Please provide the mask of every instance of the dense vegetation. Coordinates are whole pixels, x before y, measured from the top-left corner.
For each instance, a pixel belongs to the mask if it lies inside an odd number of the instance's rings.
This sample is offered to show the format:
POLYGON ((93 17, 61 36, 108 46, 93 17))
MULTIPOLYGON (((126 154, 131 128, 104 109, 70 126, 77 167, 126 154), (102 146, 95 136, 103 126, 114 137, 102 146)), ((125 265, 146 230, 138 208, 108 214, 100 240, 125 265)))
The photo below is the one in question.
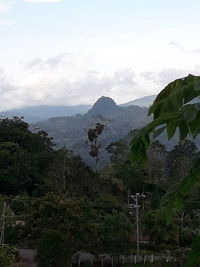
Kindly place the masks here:
MULTIPOLYGON (((0 250, 0 266, 10 266, 14 260, 14 248, 28 248, 37 249, 37 257, 38 265, 42 267, 58 267, 69 266, 73 261, 78 263, 79 252, 91 252, 98 260, 102 254, 107 254, 113 257, 115 266, 119 261, 121 256, 136 254, 136 222, 135 209, 127 196, 138 193, 147 195, 144 199, 139 199, 139 216, 140 238, 148 243, 141 243, 140 254, 163 253, 171 251, 178 267, 184 265, 185 255, 192 245, 196 249, 196 243, 192 243, 195 237, 199 235, 200 215, 200 187, 199 183, 174 204, 182 207, 175 210, 169 221, 170 208, 164 213, 160 202, 169 198, 168 192, 170 187, 177 188, 176 184, 185 180, 199 157, 199 153, 195 143, 188 139, 178 144, 169 151, 157 140, 152 142, 145 151, 139 147, 142 134, 136 130, 116 141, 110 142, 106 149, 110 162, 102 169, 95 172, 86 165, 81 158, 66 148, 54 149, 53 140, 43 131, 31 132, 27 123, 19 118, 1 118, 0 123, 0 183, 1 231, 0 240, 1 244, 6 243, 8 247, 2 246, 0 250), (138 153, 138 159, 147 159, 145 164, 137 160, 133 166, 130 154, 130 143, 133 137, 132 145, 135 146, 134 153, 138 153)), ((90 128, 89 138, 93 146, 96 139, 96 149, 98 149, 98 138, 103 132, 104 126, 97 123, 95 128, 90 128), (97 131, 101 125, 101 132, 97 131)))

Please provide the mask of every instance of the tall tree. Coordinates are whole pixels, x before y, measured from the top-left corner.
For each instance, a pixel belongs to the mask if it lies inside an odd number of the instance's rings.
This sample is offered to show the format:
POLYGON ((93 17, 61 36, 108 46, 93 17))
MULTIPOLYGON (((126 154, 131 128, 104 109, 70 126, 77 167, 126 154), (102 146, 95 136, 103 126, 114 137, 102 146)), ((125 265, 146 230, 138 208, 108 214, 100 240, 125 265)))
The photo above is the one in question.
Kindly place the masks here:
POLYGON ((94 157, 96 160, 95 169, 97 174, 98 171, 99 165, 99 151, 101 147, 101 146, 98 139, 99 139, 99 137, 102 133, 104 129, 104 124, 98 123, 97 122, 95 128, 92 128, 88 129, 88 138, 91 144, 90 147, 90 156, 94 157))

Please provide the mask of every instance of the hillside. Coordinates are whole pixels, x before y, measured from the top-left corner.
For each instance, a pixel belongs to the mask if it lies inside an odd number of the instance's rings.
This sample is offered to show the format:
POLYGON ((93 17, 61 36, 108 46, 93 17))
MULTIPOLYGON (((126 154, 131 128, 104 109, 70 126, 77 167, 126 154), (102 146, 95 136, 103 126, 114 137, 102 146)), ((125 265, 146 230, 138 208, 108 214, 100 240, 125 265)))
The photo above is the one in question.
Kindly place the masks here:
POLYGON ((146 124, 150 120, 147 116, 147 108, 144 107, 142 108, 138 106, 122 107, 117 105, 111 98, 105 97, 101 97, 86 114, 73 116, 64 117, 52 118, 46 121, 40 122, 31 126, 47 131, 49 135, 53 137, 57 148, 65 146, 68 148, 81 155, 86 162, 93 167, 94 159, 89 156, 89 145, 87 141, 87 129, 95 126, 97 122, 100 122, 106 124, 106 127, 99 140, 100 140, 102 145, 101 154, 100 166, 104 165, 108 158, 107 154, 104 152, 104 148, 110 143, 119 139, 127 135, 130 130, 140 128, 146 124))
MULTIPOLYGON (((11 118, 15 116, 20 117, 24 117, 24 120, 30 123, 33 123, 46 120, 50 118, 66 116, 73 116, 77 114, 85 114, 88 110, 92 108, 92 105, 83 105, 65 106, 43 105, 39 105, 37 106, 29 106, 22 108, 15 109, 4 111, 0 111, 0 116, 7 117, 11 118)), ((125 107, 131 106, 132 105, 136 105, 142 107, 149 107, 149 106, 153 101, 155 97, 153 94, 152 96, 148 96, 141 98, 136 99, 120 105, 120 106, 125 107)))
POLYGON ((29 122, 30 123, 46 120, 52 117, 68 116, 72 116, 78 114, 83 114, 88 111, 88 109, 92 107, 89 105, 66 106, 56 106, 41 105, 37 106, 28 106, 23 108, 10 110, 6 111, 2 111, 0 112, 0 116, 13 117, 13 116, 24 117, 25 121, 29 122))

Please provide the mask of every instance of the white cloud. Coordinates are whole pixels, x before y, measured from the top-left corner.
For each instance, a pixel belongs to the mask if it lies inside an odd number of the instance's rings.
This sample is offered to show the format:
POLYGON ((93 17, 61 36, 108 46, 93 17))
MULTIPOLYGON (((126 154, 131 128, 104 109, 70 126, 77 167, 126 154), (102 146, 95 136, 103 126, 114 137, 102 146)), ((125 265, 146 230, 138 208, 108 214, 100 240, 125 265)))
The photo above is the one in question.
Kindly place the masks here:
POLYGON ((163 69, 159 72, 157 74, 155 78, 155 82, 164 86, 165 86, 169 83, 175 80, 176 79, 186 76, 190 73, 190 71, 182 69, 170 68, 167 68, 163 69))
POLYGON ((93 63, 93 55, 81 52, 79 53, 63 53, 46 59, 36 58, 29 62, 25 62, 18 67, 15 72, 10 74, 0 71, 0 92, 1 96, 0 101, 1 110, 20 107, 45 104, 50 105, 65 105, 88 104, 94 103, 97 99, 103 95, 111 97, 118 103, 128 102, 136 98, 157 93, 173 80, 188 75, 189 73, 200 74, 200 68, 197 66, 189 71, 184 69, 166 68, 159 71, 147 71, 140 73, 135 71, 131 68, 122 68, 108 72, 94 70, 93 63))
POLYGON ((65 54, 60 54, 54 57, 49 58, 45 60, 37 58, 20 66, 16 72, 11 75, 12 79, 8 77, 9 75, 3 74, 4 80, 11 82, 6 86, 0 79, 1 97, 0 102, 1 110, 20 107, 30 105, 48 104, 51 105, 69 105, 94 103, 97 99, 103 95, 109 96, 113 98, 118 102, 124 102, 137 96, 141 91, 141 89, 137 83, 135 74, 133 70, 129 68, 119 69, 110 73, 105 73, 93 70, 92 65, 92 57, 86 53, 67 53, 65 54), (7 88, 12 88, 12 90, 7 90, 7 88))
POLYGON ((53 3, 60 2, 63 0, 23 0, 24 2, 37 3, 53 3))
POLYGON ((169 45, 174 47, 178 49, 179 50, 183 50, 182 45, 181 47, 180 43, 173 41, 172 40, 169 44, 169 45))

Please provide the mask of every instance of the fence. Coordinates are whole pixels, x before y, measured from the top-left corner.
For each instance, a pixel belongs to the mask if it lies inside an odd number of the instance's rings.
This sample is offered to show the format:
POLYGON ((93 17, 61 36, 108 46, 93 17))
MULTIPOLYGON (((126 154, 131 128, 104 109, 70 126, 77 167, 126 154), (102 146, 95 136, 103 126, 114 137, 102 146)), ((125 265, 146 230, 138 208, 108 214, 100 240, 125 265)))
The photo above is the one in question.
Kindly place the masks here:
POLYGON ((160 261, 168 263, 172 263, 176 261, 175 257, 174 257, 168 253, 166 254, 161 254, 157 255, 153 254, 149 255, 139 255, 120 256, 119 258, 108 256, 110 255, 103 254, 105 255, 100 255, 97 257, 89 253, 83 253, 79 254, 76 254, 73 260, 73 265, 76 266, 81 266, 85 264, 92 266, 96 266, 97 265, 102 267, 105 266, 112 266, 130 264, 136 264, 140 263, 144 264, 158 262, 160 261))

